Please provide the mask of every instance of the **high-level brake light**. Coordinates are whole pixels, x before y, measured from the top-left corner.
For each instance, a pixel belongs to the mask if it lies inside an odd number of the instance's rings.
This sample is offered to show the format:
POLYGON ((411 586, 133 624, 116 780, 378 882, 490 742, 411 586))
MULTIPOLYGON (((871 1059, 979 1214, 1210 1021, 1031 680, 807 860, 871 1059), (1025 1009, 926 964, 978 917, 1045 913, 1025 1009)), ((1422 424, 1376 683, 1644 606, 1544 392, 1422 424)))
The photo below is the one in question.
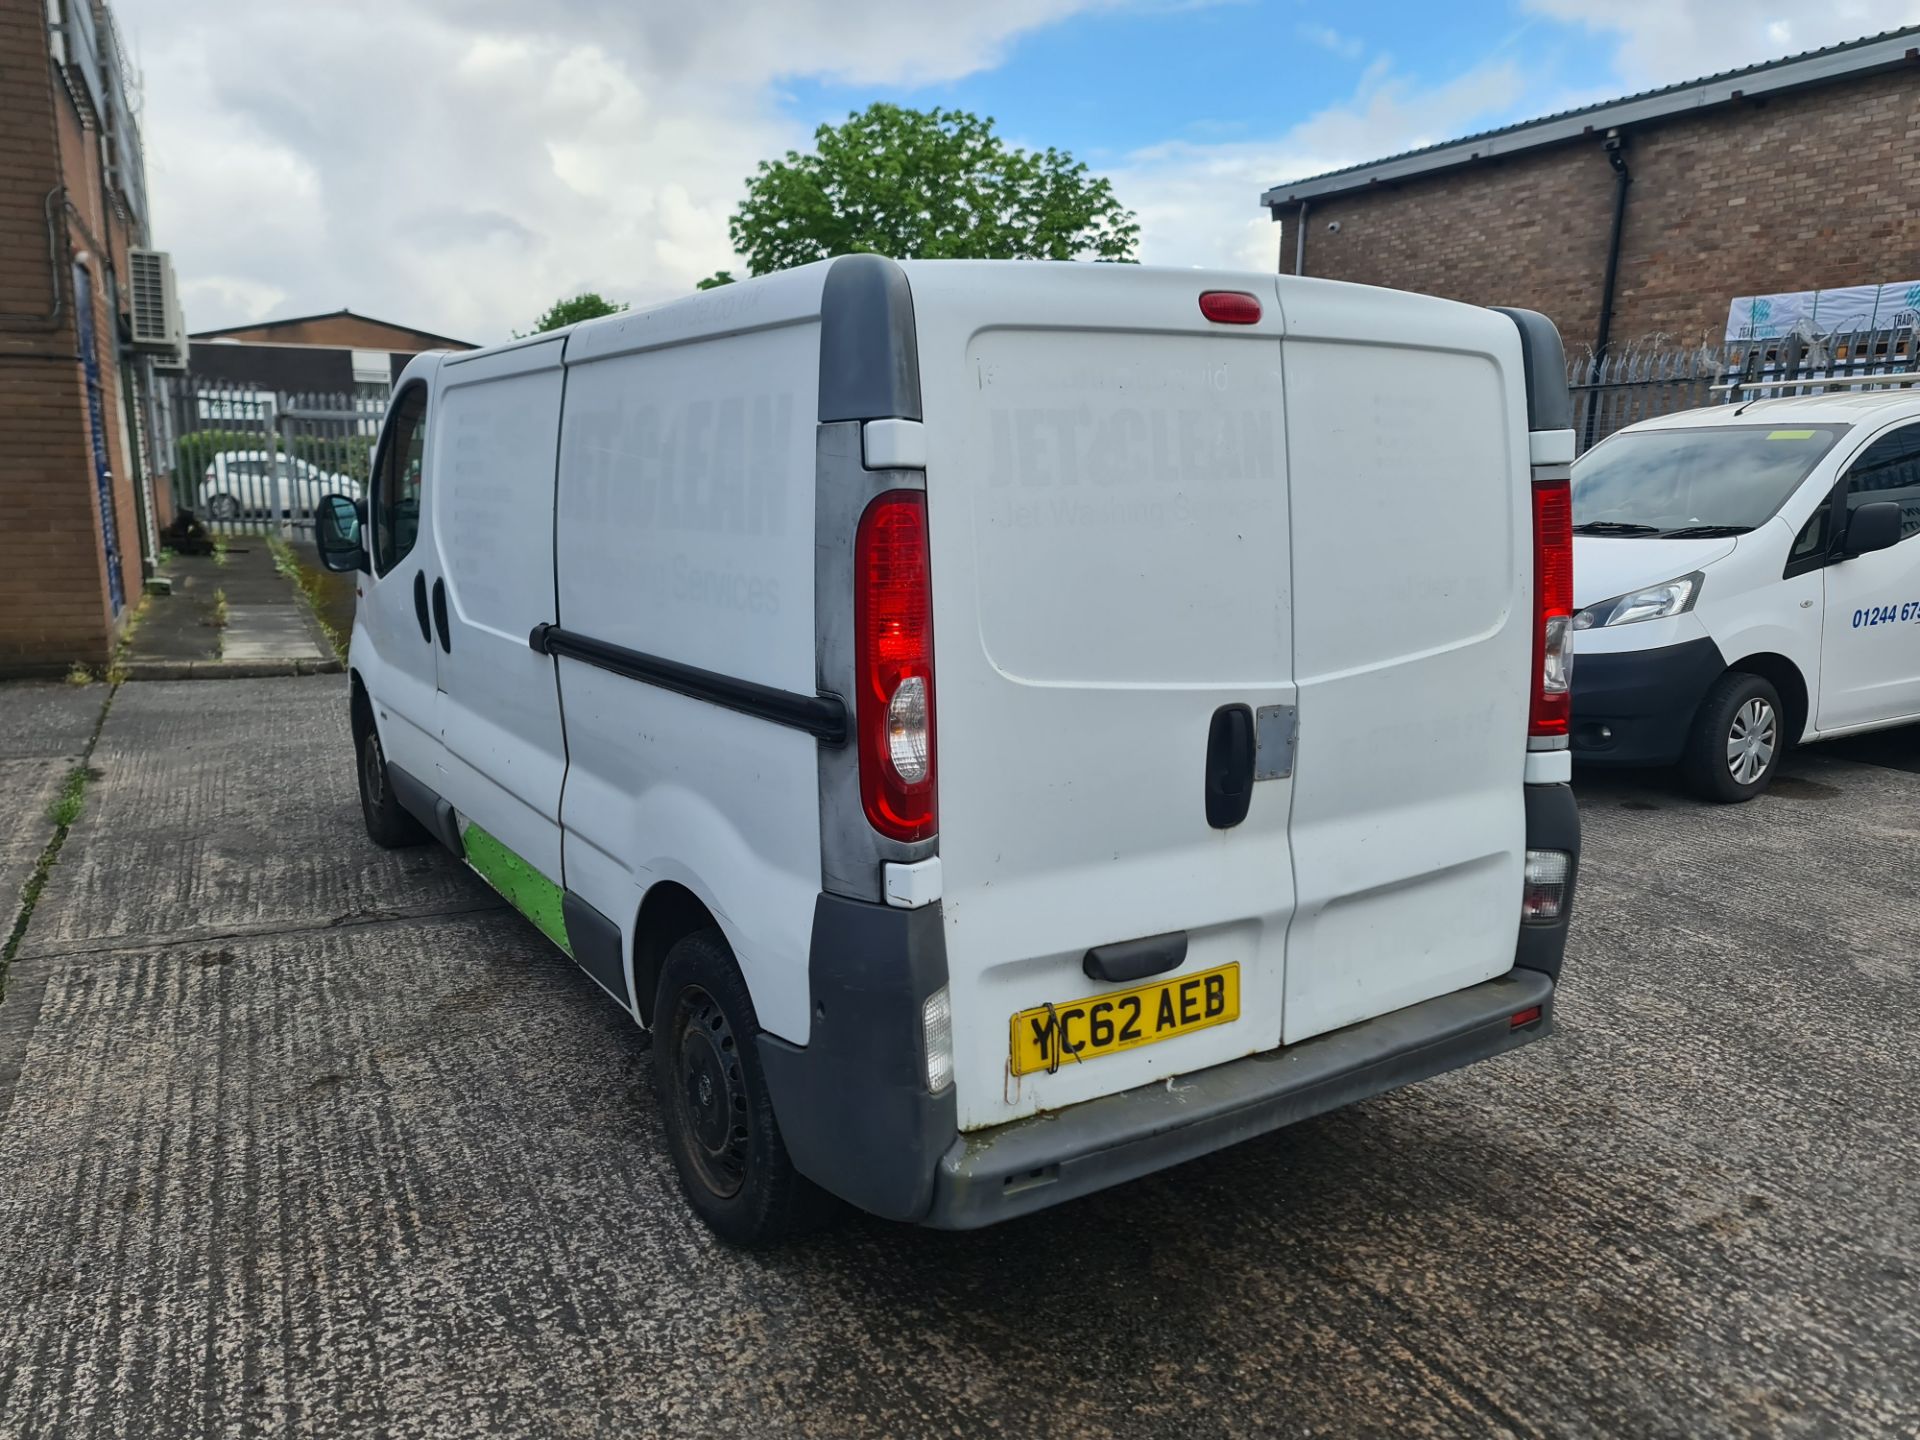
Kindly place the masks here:
POLYGON ((1262 307, 1257 297, 1249 293, 1230 291, 1205 291, 1200 296, 1200 308, 1204 317, 1216 323, 1246 325, 1258 323, 1262 315, 1262 307))

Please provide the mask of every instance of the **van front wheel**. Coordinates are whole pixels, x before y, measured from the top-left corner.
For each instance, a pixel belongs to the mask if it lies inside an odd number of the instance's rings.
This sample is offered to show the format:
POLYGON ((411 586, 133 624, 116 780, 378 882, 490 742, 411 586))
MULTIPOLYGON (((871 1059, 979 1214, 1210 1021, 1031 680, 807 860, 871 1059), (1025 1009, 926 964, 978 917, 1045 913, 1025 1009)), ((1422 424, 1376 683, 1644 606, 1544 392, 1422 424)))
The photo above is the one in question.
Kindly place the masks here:
POLYGON ((1753 799, 1765 790, 1779 764, 1786 742, 1784 715, 1777 691, 1766 679, 1749 673, 1730 671, 1711 686, 1695 717, 1681 768, 1691 788, 1703 798, 1722 803, 1737 803, 1753 799))
POLYGON ((423 844, 432 838, 425 829, 400 803, 394 792, 377 729, 365 705, 356 697, 351 715, 356 757, 356 768, 364 823, 369 837, 382 848, 395 849, 423 844))
POLYGON ((654 1087, 668 1143, 683 1190, 691 1206, 722 1240, 747 1248, 767 1248, 816 1227, 832 1214, 833 1201, 795 1170, 779 1130, 759 1060, 755 1012, 745 983, 719 930, 710 929, 687 936, 673 946, 663 964, 655 1008, 654 1087))

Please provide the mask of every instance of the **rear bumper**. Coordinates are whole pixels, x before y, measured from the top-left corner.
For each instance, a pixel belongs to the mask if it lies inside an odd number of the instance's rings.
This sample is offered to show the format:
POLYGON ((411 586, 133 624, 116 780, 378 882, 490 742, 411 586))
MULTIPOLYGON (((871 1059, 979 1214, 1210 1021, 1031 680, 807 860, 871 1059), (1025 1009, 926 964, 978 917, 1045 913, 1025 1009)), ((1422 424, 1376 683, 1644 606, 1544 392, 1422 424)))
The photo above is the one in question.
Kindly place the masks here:
POLYGON ((1182 1077, 956 1139, 940 1161, 926 1225, 955 1229, 976 1228, 1041 1209, 1156 1171, 1372 1096, 1517 1048, 1550 1032, 1555 981, 1543 973, 1518 968, 1502 977, 1319 1037, 1182 1077), (1511 1017, 1537 1005, 1541 1017, 1517 1029, 1511 1017))
POLYGON ((1638 651, 1578 653, 1573 667, 1571 740, 1575 762, 1629 766, 1669 765, 1678 762, 1685 746, 1687 729, 1708 688, 1726 669, 1724 658, 1711 638, 1697 638, 1679 644, 1638 651))
POLYGON ((1578 873, 1579 821, 1570 786, 1530 784, 1526 789, 1526 845, 1569 853, 1570 871, 1561 918, 1553 924, 1520 924, 1513 970, 1501 977, 1278 1050, 984 1131, 959 1134, 954 1091, 926 1092, 920 1028, 921 1005, 948 980, 940 906, 904 910, 823 895, 817 903, 810 960, 813 1030, 805 1047, 763 1034, 758 1047, 783 1137, 800 1173, 855 1205, 886 1218, 950 1229, 977 1228, 1057 1204, 1514 1048, 1548 1034, 1578 873), (1516 1029, 1511 1018, 1535 1005, 1541 1017, 1516 1029))

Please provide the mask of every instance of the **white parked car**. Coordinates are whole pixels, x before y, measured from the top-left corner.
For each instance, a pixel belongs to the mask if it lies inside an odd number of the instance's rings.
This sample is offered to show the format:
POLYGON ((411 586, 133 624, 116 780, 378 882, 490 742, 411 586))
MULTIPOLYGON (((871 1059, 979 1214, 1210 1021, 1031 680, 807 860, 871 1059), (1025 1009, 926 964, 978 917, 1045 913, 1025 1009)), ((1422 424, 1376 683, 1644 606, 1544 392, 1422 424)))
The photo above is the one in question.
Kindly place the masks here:
POLYGON ((200 493, 200 513, 213 520, 235 520, 243 517, 310 518, 323 496, 335 493, 357 498, 361 492, 358 482, 345 475, 323 469, 297 457, 256 450, 216 452, 204 473, 200 493))
POLYGON ((1920 395, 1883 389, 1762 399, 1689 411, 1635 424, 1597 445, 1573 466, 1575 561, 1574 755, 1597 764, 1680 765, 1692 788, 1710 799, 1741 802, 1764 791, 1788 746, 1920 719, 1920 524, 1920 395))
POLYGON ((1100 265, 893 261, 854 255, 481 351, 417 356, 398 382, 365 508, 330 498, 315 531, 331 568, 363 571, 351 651, 351 719, 366 826, 383 846, 436 837, 509 898, 654 1036, 652 1070, 666 1138, 691 1205, 727 1240, 768 1244, 811 1219, 827 1191, 881 1216, 945 1227, 977 1227, 1064 1201, 1536 1039, 1549 1029, 1580 845, 1566 745, 1572 435, 1560 340, 1544 317, 1292 277, 1100 265))

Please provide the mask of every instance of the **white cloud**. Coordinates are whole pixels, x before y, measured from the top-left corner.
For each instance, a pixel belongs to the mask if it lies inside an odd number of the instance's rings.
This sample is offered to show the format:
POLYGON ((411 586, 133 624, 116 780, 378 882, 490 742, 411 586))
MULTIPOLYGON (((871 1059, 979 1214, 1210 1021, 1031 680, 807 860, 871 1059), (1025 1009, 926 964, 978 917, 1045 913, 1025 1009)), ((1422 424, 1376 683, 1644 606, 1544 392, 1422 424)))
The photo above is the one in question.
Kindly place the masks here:
POLYGON ((687 292, 695 280, 733 261, 725 222, 759 160, 805 143, 808 135, 774 109, 774 86, 784 76, 897 86, 954 79, 994 64, 1020 33, 1117 0, 978 0, 966 6, 881 0, 738 0, 731 6, 637 4, 616 0, 331 0, 324 8, 282 0, 116 0, 117 16, 145 74, 145 132, 156 244, 174 252, 193 329, 341 307, 479 341, 501 339, 560 296, 591 288, 638 304, 687 292))
POLYGON ((1525 0, 1528 11, 1579 26, 1613 40, 1612 70, 1623 91, 1670 84, 1842 42, 1920 22, 1920 0, 1822 0, 1817 6, 1804 0, 1746 0, 1736 5, 1725 0, 1525 0))
MULTIPOLYGON (((996 64, 1019 36, 1080 11, 1215 3, 1211 0, 740 0, 730 7, 607 0, 253 0, 114 0, 145 75, 145 128, 156 243, 174 252, 193 329, 342 306, 482 342, 502 338, 560 296, 591 288, 638 304, 686 293, 696 279, 733 261, 725 223, 756 163, 809 139, 776 105, 781 81, 802 77, 889 87, 954 80, 996 64)), ((1444 83, 1415 85, 1383 54, 1368 63, 1349 99, 1258 138, 1168 141, 1104 167, 1143 223, 1142 258, 1159 263, 1273 267, 1279 234, 1256 200, 1268 186, 1598 98, 1720 70, 1920 20, 1920 0, 1827 0, 1817 9, 1792 0, 1521 0, 1533 17, 1481 64, 1444 83), (1580 28, 1579 74, 1541 68, 1547 19, 1580 28)), ((1355 62, 1365 46, 1343 31, 1307 24, 1303 38, 1355 62)))
POLYGON ((1364 41, 1358 37, 1345 35, 1331 27, 1322 24, 1303 22, 1296 28, 1302 37, 1336 55, 1350 60, 1360 58, 1365 52, 1366 46, 1364 41))

